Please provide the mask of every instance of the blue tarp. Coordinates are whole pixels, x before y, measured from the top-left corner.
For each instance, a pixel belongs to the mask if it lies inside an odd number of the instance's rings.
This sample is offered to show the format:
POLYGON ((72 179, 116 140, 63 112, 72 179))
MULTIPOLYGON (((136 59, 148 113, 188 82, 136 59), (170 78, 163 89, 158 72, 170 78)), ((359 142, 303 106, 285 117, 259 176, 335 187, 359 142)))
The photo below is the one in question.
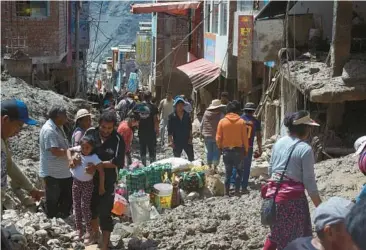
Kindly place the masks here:
POLYGON ((135 92, 137 91, 138 87, 138 81, 137 74, 133 72, 131 72, 129 78, 127 88, 128 92, 136 93, 135 92))

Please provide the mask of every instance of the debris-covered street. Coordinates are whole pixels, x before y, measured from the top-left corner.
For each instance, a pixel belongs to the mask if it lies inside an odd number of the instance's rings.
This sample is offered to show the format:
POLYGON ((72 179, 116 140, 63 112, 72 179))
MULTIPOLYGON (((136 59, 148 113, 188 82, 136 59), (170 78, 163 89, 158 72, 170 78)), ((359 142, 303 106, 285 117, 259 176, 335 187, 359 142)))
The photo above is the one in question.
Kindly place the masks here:
POLYGON ((366 40, 366 1, 241 1, 227 0, 153 1, 1 1, 1 250, 151 250, 155 249, 170 250, 299 250, 306 249, 329 250, 365 250, 366 220, 366 40))

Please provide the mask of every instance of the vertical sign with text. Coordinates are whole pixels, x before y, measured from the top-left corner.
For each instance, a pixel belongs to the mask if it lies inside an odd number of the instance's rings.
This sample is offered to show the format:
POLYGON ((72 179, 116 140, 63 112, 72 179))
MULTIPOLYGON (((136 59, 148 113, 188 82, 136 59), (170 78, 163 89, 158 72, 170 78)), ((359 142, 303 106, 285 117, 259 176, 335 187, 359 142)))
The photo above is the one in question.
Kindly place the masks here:
POLYGON ((237 65, 238 79, 238 90, 248 94, 251 91, 252 85, 252 51, 253 31, 254 23, 252 15, 239 15, 238 20, 238 61, 237 65))

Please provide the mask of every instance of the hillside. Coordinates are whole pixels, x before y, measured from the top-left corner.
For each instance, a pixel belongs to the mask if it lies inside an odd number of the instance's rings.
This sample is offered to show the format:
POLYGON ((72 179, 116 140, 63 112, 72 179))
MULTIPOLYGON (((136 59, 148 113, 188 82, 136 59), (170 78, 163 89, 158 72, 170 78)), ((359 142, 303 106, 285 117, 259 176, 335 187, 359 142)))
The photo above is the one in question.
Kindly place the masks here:
MULTIPOLYGON (((102 53, 101 52, 102 57, 110 54, 110 47, 116 46, 120 44, 131 44, 135 42, 137 32, 139 28, 139 21, 151 21, 151 14, 144 14, 138 15, 130 13, 130 5, 134 3, 134 1, 92 1, 90 7, 90 16, 96 22, 91 22, 90 31, 91 32, 90 37, 91 45, 90 43, 89 55, 92 59, 105 47, 102 53), (99 12, 102 5, 102 9, 98 35, 97 32, 97 27, 99 16, 99 12), (93 51, 96 34, 97 38, 95 45, 95 51, 93 51), (106 46, 110 38, 113 40, 106 46)), ((98 61, 98 57, 93 61, 98 61)))

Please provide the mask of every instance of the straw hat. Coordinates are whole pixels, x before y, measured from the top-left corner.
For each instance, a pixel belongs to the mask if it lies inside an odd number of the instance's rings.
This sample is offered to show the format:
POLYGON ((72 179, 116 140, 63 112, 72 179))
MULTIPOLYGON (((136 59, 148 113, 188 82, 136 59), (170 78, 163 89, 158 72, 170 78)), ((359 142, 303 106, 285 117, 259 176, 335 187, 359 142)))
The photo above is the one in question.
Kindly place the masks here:
POLYGON ((212 100, 212 102, 208 108, 206 109, 209 110, 214 110, 220 108, 226 107, 227 106, 220 103, 222 102, 218 99, 214 99, 216 100, 212 100))
POLYGON ((82 109, 78 110, 76 115, 75 120, 76 121, 81 118, 88 116, 92 116, 90 112, 86 109, 82 109))

